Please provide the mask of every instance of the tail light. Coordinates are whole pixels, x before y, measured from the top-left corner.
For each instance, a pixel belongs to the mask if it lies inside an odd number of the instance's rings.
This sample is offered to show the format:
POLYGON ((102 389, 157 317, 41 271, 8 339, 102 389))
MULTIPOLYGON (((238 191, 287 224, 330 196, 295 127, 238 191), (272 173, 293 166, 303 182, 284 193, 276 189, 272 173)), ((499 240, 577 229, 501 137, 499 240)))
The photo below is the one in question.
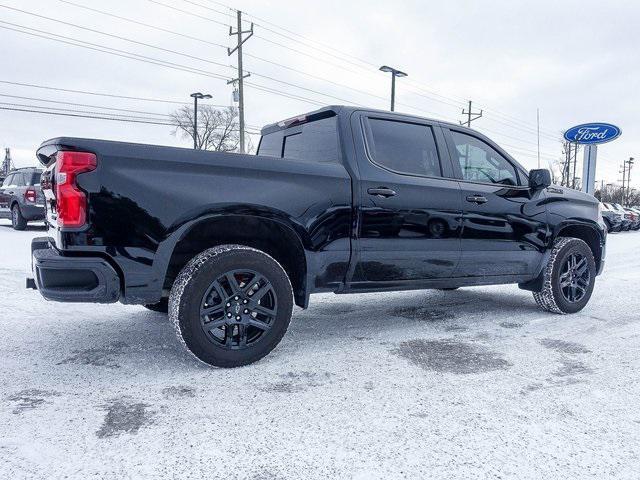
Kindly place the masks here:
POLYGON ((64 227, 77 228, 85 225, 87 217, 87 201, 85 192, 78 188, 76 181, 77 175, 94 170, 97 166, 97 160, 95 154, 84 152, 78 152, 62 151, 57 153, 56 160, 56 173, 55 177, 56 181, 56 200, 57 222, 60 227, 64 227))
POLYGON ((25 191, 24 195, 25 201, 33 203, 37 202, 36 201, 37 194, 35 190, 35 189, 30 187, 25 191))

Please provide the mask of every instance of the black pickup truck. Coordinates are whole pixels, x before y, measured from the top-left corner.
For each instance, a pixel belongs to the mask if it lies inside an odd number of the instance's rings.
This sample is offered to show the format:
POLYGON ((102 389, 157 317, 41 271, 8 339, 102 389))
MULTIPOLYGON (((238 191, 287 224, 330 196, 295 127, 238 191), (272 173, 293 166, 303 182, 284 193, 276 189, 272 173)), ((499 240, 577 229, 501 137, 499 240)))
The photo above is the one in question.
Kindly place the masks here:
POLYGON ((449 123, 394 113, 334 105, 264 127, 257 155, 211 152, 167 147, 65 137, 45 141, 36 154, 46 168, 42 178, 50 236, 35 239, 32 244, 33 279, 27 279, 28 287, 37 288, 46 299, 67 302, 123 302, 168 311, 180 339, 198 359, 215 366, 232 367, 253 363, 270 352, 286 333, 294 304, 306 309, 311 292, 349 293, 417 289, 451 290, 465 286, 517 283, 521 288, 532 291, 536 302, 547 311, 572 314, 586 306, 604 264, 606 231, 596 198, 567 188, 551 186, 549 170, 527 171, 495 143, 474 130, 449 123))

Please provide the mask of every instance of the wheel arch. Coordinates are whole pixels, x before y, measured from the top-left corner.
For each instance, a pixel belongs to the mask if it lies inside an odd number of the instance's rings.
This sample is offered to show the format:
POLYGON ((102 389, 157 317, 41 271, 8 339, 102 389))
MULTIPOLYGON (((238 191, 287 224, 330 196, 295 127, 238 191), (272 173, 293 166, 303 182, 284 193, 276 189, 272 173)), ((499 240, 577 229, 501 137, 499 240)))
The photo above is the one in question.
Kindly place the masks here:
POLYGON ((568 237, 581 239, 589 246, 593 254, 597 271, 600 272, 603 259, 604 247, 604 235, 596 225, 585 222, 566 222, 557 226, 556 233, 552 240, 552 245, 558 237, 568 237))
POLYGON ((293 289, 295 303, 304 308, 308 305, 309 287, 307 283, 307 257, 303 240, 294 227, 279 219, 256 215, 230 213, 201 217, 191 222, 174 233, 174 241, 164 255, 163 277, 163 291, 169 290, 178 274, 191 258, 209 248, 225 244, 238 244, 248 246, 263 251, 280 263, 289 276, 293 289))

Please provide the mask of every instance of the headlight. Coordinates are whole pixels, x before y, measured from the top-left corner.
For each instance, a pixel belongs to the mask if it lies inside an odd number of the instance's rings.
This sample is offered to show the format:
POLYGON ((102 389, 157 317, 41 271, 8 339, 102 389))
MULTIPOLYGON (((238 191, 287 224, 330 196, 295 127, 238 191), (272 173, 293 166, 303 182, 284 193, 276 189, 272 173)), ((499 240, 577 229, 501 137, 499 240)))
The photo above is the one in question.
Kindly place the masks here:
POLYGON ((602 203, 598 203, 598 217, 602 217, 602 203))

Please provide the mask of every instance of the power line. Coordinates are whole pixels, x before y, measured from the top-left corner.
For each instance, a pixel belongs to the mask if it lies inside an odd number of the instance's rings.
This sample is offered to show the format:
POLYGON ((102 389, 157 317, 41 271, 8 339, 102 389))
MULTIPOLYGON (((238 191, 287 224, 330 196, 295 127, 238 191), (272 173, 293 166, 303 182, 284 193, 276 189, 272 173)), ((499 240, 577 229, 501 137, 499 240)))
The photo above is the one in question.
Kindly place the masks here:
POLYGON ((72 109, 56 107, 35 105, 16 103, 4 102, 0 102, 0 105, 4 105, 13 107, 36 108, 40 108, 50 110, 66 112, 83 113, 97 114, 106 116, 115 117, 129 118, 136 119, 146 119, 154 121, 160 122, 163 120, 156 118, 152 119, 145 116, 135 115, 127 115, 119 113, 99 112, 90 112, 83 110, 72 109))
POLYGON ((222 22, 191 12, 180 9, 171 5, 165 4, 156 0, 146 0, 152 3, 159 5, 172 10, 180 12, 187 15, 195 17, 215 23, 225 27, 230 28, 231 26, 230 24, 222 22))
POLYGON ((147 115, 163 117, 171 117, 171 115, 167 114, 152 112, 128 109, 123 108, 109 107, 100 106, 80 103, 60 101, 53 100, 33 97, 18 96, 14 95, 4 94, 0 94, 0 97, 12 98, 16 99, 25 100, 30 100, 43 102, 48 103, 52 103, 71 106, 77 106, 95 108, 107 110, 120 111, 130 113, 139 113, 147 115))
MULTIPOLYGON (((196 37, 165 29, 126 18, 88 7, 64 0, 59 0, 64 3, 83 8, 99 13, 117 18, 126 21, 135 23, 146 27, 160 30, 169 33, 213 45, 218 47, 225 48, 224 46, 214 42, 210 42, 201 38, 196 37)), ((250 54, 245 54, 260 61, 272 64, 291 71, 313 78, 336 85, 343 88, 347 88, 356 92, 380 99, 384 99, 377 95, 354 88, 322 77, 304 72, 258 56, 250 54)), ((262 74, 264 78, 298 88, 304 89, 313 93, 328 96, 327 94, 296 85, 289 82, 285 82, 262 74)), ((229 66, 198 57, 167 49, 161 49, 171 53, 188 56, 188 57, 228 68, 229 66)), ((433 101, 437 101, 454 107, 458 106, 457 104, 435 98, 431 96, 424 95, 415 90, 408 89, 417 95, 433 101)), ((515 129, 519 129, 527 132, 528 133, 534 133, 529 127, 520 128, 512 123, 509 123, 496 119, 489 118, 488 120, 508 126, 515 129)), ((185 2, 193 4, 224 15, 225 13, 188 0, 184 0, 185 2)), ((425 111, 411 105, 399 103, 397 104, 420 111, 425 111)), ((263 38, 265 40, 284 48, 291 49, 291 47, 274 42, 263 38)), ((217 23, 221 23, 208 17, 197 15, 200 18, 217 23)), ((349 104, 354 102, 334 96, 330 97, 342 102, 346 100, 349 104)), ((193 13, 177 9, 179 12, 191 15, 193 13)), ((115 37, 128 41, 132 41, 132 40, 125 37, 115 37)), ((104 32, 88 29, 91 31, 108 35, 104 32)), ((159 48, 157 46, 146 44, 142 44, 154 48, 159 48)), ((151 3, 156 3, 163 6, 167 6, 167 5, 154 1, 151 3)), ((433 113, 439 116, 442 115, 434 112, 426 112, 429 113, 433 113)), ((317 58, 306 54, 306 55, 317 60, 317 58)), ((300 53, 304 53, 294 49, 292 50, 300 53)), ((434 92, 431 92, 432 94, 442 96, 434 92)), ((266 29, 270 31, 275 32, 273 29, 266 29)), ((293 39, 292 37, 284 36, 289 39, 293 39)), ((226 7, 231 10, 235 10, 230 7, 226 7)), ((142 43, 140 42, 133 41, 135 43, 142 43)), ((51 17, 42 17, 46 19, 51 17)), ((546 138, 552 138, 550 135, 546 138)), ((168 6, 168 8, 176 8, 168 6)), ((219 2, 213 2, 220 4, 219 2)), ((23 11, 21 12, 30 13, 23 11)))
MULTIPOLYGON (((78 25, 72 23, 19 9, 0 4, 1 7, 16 11, 72 27, 124 41, 169 53, 209 63, 226 68, 234 68, 229 65, 177 51, 135 40, 125 37, 78 25)), ((31 28, 7 22, 1 22, 16 26, 29 29, 31 28)), ((65 37, 49 32, 45 32, 49 34, 69 39, 71 37, 65 37)), ((76 41, 80 41, 82 40, 72 39, 76 41)), ((106 49, 111 47, 102 47, 106 49)), ((32 29, 38 31, 40 30, 32 29)))
MULTIPOLYGON (((44 35, 38 35, 20 30, 8 28, 10 30, 43 38, 86 48, 127 58, 176 69, 190 73, 195 73, 221 79, 225 78, 224 76, 192 67, 183 65, 133 53, 81 40, 27 27, 7 22, 1 22, 20 28, 35 31, 44 35), (68 41, 60 40, 60 37, 68 41), (55 36, 59 38, 50 38, 55 36)), ((139 44, 147 47, 161 50, 170 53, 229 68, 233 67, 216 62, 173 50, 167 49, 146 43, 140 42, 123 37, 110 34, 93 29, 89 29, 85 27, 77 27, 83 29, 139 44)), ((355 103, 349 100, 312 89, 307 88, 296 84, 254 72, 256 76, 259 76, 265 79, 310 92, 319 95, 335 99, 341 102, 355 103)), ((257 84, 251 84, 254 88, 298 100, 317 105, 322 105, 322 103, 298 95, 294 95, 276 90, 272 88, 257 84)), ((37 14, 32 14, 36 16, 69 25, 76 26, 66 22, 47 17, 37 14)), ((295 71, 296 70, 277 63, 269 61, 257 56, 252 57, 295 71)), ((333 83, 346 87, 363 94, 378 97, 376 95, 333 82, 333 83)), ((9 7, 7 8, 29 14, 33 13, 9 7)), ((322 81, 328 81, 327 79, 307 74, 322 81)), ((408 106, 421 112, 422 110, 412 106, 408 106)), ((165 5, 158 2, 148 0, 154 3, 165 5)), ((170 32, 178 35, 182 35, 178 32, 170 32)), ((202 40, 192 36, 191 39, 202 40)), ((297 71, 305 75, 306 72, 297 71)), ((186 104, 186 102, 178 102, 182 104, 186 104)), ((60 0, 66 3, 73 3, 60 0)), ((108 13, 100 12, 108 15, 108 13)), ((214 45, 220 46, 218 43, 214 45)), ((517 137, 510 137, 515 139, 517 137)))
MULTIPOLYGON (((97 112, 93 115, 89 115, 70 113, 65 113, 53 111, 48 111, 36 110, 25 108, 20 108, 5 106, 7 107, 0 106, 0 110, 36 113, 51 115, 72 117, 96 119, 116 121, 157 125, 171 126, 171 124, 165 124, 167 123, 148 121, 122 118, 110 117, 103 117, 97 112)), ((31 108, 37 108, 36 106, 31 108)))
MULTIPOLYGON (((281 34, 256 22, 256 26, 260 26, 264 29, 271 32, 302 44, 306 44, 300 40, 305 39, 310 42, 312 42, 351 58, 367 66, 358 65, 353 62, 334 55, 334 58, 339 58, 341 61, 349 63, 359 68, 368 70, 369 67, 378 68, 377 64, 350 54, 346 53, 331 46, 305 36, 299 33, 267 20, 246 12, 247 16, 286 32, 295 36, 295 38, 281 34)), ((447 100, 455 102, 454 106, 458 106, 469 101, 461 97, 455 98, 441 94, 425 87, 421 84, 410 79, 406 83, 411 84, 431 94, 447 100)), ((485 110, 494 114, 534 129, 538 128, 531 122, 527 122, 508 114, 502 112, 496 109, 480 105, 485 110)), ((234 10, 233 8, 220 2, 213 0, 206 1, 234 10)), ((550 136, 554 134, 550 131, 548 131, 550 136)), ((429 97, 432 100, 438 101, 439 100, 429 97)), ((311 46, 310 48, 320 49, 311 46)), ((195 2, 189 1, 195 5, 195 2)), ((326 51, 325 54, 330 54, 326 51)))
MULTIPOLYGON (((96 112, 80 110, 63 109, 34 105, 29 105, 13 104, 0 102, 0 110, 32 113, 50 115, 80 118, 84 118, 135 123, 175 127, 177 126, 173 123, 167 123, 151 119, 145 119, 145 117, 113 116, 110 114, 102 112, 96 112)), ((254 135, 259 135, 260 133, 256 131, 248 131, 248 133, 254 135)), ((231 131, 237 132, 239 129, 232 129, 231 131)), ((206 128, 204 125, 202 128, 206 128)))
MULTIPOLYGON (((0 7, 6 8, 67 25, 84 30, 144 46, 165 52, 219 66, 231 69, 235 67, 204 58, 142 42, 137 41, 129 38, 111 34, 86 27, 75 25, 71 23, 29 12, 17 9, 0 4, 0 7)), ((148 60, 152 58, 146 56, 124 51, 74 38, 40 30, 8 22, 0 21, 2 23, 52 36, 63 38, 71 41, 83 43, 93 46, 143 58, 148 60)), ((252 72, 255 76, 263 78, 271 81, 319 95, 325 96, 341 102, 354 103, 350 100, 346 99, 305 87, 256 72, 252 72)), ((184 66, 163 60, 153 59, 156 61, 191 69, 198 70, 192 67, 184 66)), ((208 72, 217 77, 215 78, 228 79, 225 76, 208 72)))
MULTIPOLYGON (((58 91, 68 93, 76 93, 95 96, 141 101, 163 103, 181 105, 190 105, 190 102, 177 101, 164 99, 150 98, 133 96, 129 96, 99 92, 94 92, 82 90, 62 88, 25 83, 2 80, 0 80, 0 83, 17 86, 42 89, 53 91, 58 91)), ((214 107, 228 107, 228 105, 218 105, 208 104, 214 107)))
POLYGON ((225 49, 228 48, 224 45, 220 44, 179 32, 178 32, 154 25, 149 24, 125 17, 93 8, 66 0, 57 0, 63 3, 87 10, 134 24, 142 26, 166 33, 172 34, 178 36, 200 42, 225 49))
MULTIPOLYGON (((32 30, 41 33, 34 33, 0 25, 1 28, 37 37, 104 53, 112 55, 168 68, 180 71, 218 79, 227 80, 225 76, 193 67, 186 66, 171 62, 120 50, 66 37, 61 35, 45 32, 27 27, 17 26, 28 30, 32 30), (69 40, 61 40, 52 36, 60 37, 69 40)), ((285 97, 316 105, 325 105, 325 103, 321 102, 297 95, 292 94, 261 85, 246 83, 259 90, 267 91, 274 94, 285 97)), ((10 23, 1 21, 0 23, 10 23)))

